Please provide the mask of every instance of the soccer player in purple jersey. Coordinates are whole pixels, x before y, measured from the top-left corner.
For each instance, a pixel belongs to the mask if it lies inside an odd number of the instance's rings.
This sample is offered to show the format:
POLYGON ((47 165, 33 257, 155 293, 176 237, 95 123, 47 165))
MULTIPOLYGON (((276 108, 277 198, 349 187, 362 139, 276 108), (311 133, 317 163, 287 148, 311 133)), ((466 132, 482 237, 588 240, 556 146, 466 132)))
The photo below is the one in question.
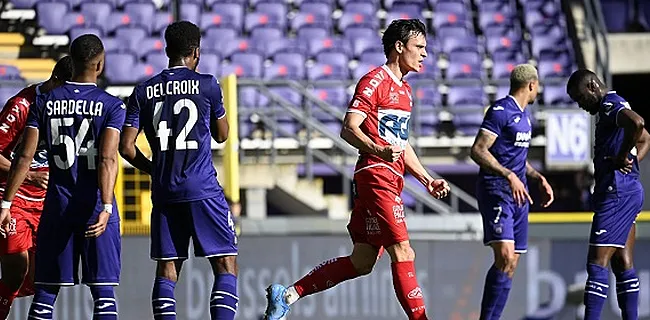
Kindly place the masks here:
POLYGON ((534 102, 538 93, 538 77, 536 69, 532 65, 523 64, 515 67, 510 76, 510 94, 491 105, 487 111, 480 130, 471 149, 471 157, 480 167, 476 190, 480 210, 483 220, 484 244, 492 247, 494 254, 494 263, 489 270, 486 277, 481 307, 480 320, 495 320, 500 318, 507 301, 513 277, 520 255, 527 251, 527 238, 529 205, 533 202, 528 192, 526 176, 537 181, 543 196, 542 206, 547 207, 553 200, 553 191, 547 180, 526 161, 532 132, 530 112, 526 105, 534 102))
POLYGON ((616 287, 618 302, 624 320, 638 320, 639 279, 633 266, 633 250, 635 239, 635 219, 642 208, 643 200, 643 187, 639 180, 639 163, 646 155, 650 147, 650 136, 644 127, 644 119, 633 111, 628 103, 614 91, 608 91, 605 85, 592 71, 581 69, 572 74, 567 84, 567 92, 572 99, 578 103, 580 108, 597 117, 594 152, 595 184, 592 200, 592 207, 594 211, 590 235, 587 268, 588 276, 584 294, 585 320, 598 320, 607 297, 609 272, 607 267, 610 263, 616 279, 616 287))
POLYGON ((22 141, 11 167, 0 213, 0 222, 5 232, 10 218, 9 208, 18 188, 24 179, 39 143, 44 145, 50 166, 48 190, 37 236, 37 243, 35 279, 35 294, 29 313, 29 319, 52 319, 56 297, 61 286, 72 286, 79 283, 78 270, 81 258, 82 277, 81 282, 89 286, 94 300, 94 320, 117 319, 117 304, 114 294, 114 286, 119 285, 121 244, 119 221, 113 192, 117 175, 117 155, 120 131, 125 118, 126 108, 122 101, 97 87, 96 82, 104 67, 104 50, 102 42, 97 36, 86 34, 75 39, 70 46, 70 53, 74 66, 73 78, 62 86, 37 97, 34 104, 30 109, 22 141))
POLYGON ((174 289, 184 260, 188 258, 188 249, 191 237, 193 241, 195 257, 207 257, 213 269, 214 281, 209 304, 211 319, 234 320, 238 304, 236 272, 237 243, 233 220, 222 189, 218 182, 212 161, 211 136, 220 144, 227 139, 228 127, 220 86, 212 75, 196 73, 195 69, 199 62, 201 33, 197 26, 187 21, 172 23, 165 31, 166 51, 169 61, 169 68, 135 87, 128 103, 128 109, 120 149, 122 156, 137 168, 152 175, 152 195, 151 258, 157 261, 156 276, 152 294, 153 315, 156 320, 176 319, 174 289), (142 129, 152 149, 152 161, 147 160, 135 145, 136 138, 142 129))

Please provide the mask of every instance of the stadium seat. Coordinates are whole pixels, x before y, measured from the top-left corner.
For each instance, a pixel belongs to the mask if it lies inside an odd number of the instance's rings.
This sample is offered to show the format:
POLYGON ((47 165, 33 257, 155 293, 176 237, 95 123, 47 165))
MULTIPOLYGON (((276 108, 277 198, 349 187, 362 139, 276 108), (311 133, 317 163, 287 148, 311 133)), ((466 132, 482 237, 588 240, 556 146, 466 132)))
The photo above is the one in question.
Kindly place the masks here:
POLYGON ((509 79, 511 73, 514 68, 519 62, 513 61, 495 61, 493 65, 492 72, 492 80, 504 80, 509 79))
POLYGON ((406 12, 401 12, 391 11, 386 14, 386 15, 384 27, 388 27, 392 21, 402 19, 418 19, 422 21, 425 19, 419 14, 410 13, 406 12))
POLYGON ((349 97, 344 86, 340 85, 338 86, 316 85, 309 90, 317 97, 327 103, 339 109, 346 109, 349 102, 349 97))
POLYGON ((140 26, 125 26, 127 27, 122 27, 115 30, 115 39, 120 42, 122 51, 129 51, 135 54, 139 57, 141 57, 149 51, 148 49, 152 49, 156 44, 149 44, 152 46, 149 48, 144 48, 143 44, 143 40, 148 37, 148 32, 140 26))
POLYGON ((540 61, 538 68, 538 71, 540 79, 551 78, 568 77, 573 70, 568 70, 565 65, 558 62, 546 61, 540 61))
POLYGON ((146 31, 150 33, 153 29, 153 23, 155 16, 155 11, 156 9, 153 2, 130 2, 125 4, 124 8, 124 12, 129 15, 132 20, 132 24, 137 25, 144 27, 146 31))
POLYGON ((271 39, 265 42, 265 44, 262 48, 263 52, 266 57, 271 57, 278 53, 299 53, 303 55, 307 55, 308 49, 305 43, 296 39, 278 38, 280 39, 271 39))
POLYGON ((260 27, 271 26, 281 28, 285 28, 286 18, 281 19, 274 15, 269 14, 265 13, 255 12, 250 13, 246 14, 244 21, 244 32, 250 32, 255 28, 260 27))
MULTIPOLYGON (((165 53, 161 52, 150 52, 152 53, 148 53, 145 57, 145 63, 153 68, 154 72, 155 73, 156 73, 160 72, 168 67, 168 62, 169 60, 165 53)), ((202 60, 200 64, 204 63, 203 62, 202 60)))
POLYGON ((310 13, 319 16, 330 16, 333 10, 331 3, 321 2, 302 2, 299 7, 299 12, 304 13, 310 13))
POLYGON ((468 8, 466 4, 462 2, 438 2, 438 3, 434 5, 434 11, 437 12, 445 13, 450 14, 467 15, 468 13, 468 8))
POLYGON ((483 112, 484 108, 483 106, 475 106, 472 108, 468 108, 461 111, 455 112, 453 116, 452 121, 457 131, 457 133, 463 136, 476 136, 479 130, 483 120, 484 114, 483 112))
POLYGON ((166 28, 169 24, 173 23, 173 15, 170 13, 166 11, 160 11, 155 13, 155 20, 153 23, 153 27, 152 32, 156 33, 160 33, 163 34, 166 28))
POLYGON ((231 58, 231 64, 235 65, 237 69, 236 73, 238 77, 249 78, 260 78, 262 74, 263 58, 261 55, 254 53, 234 53, 231 58))
POLYGON ((358 81, 359 79, 372 70, 380 66, 380 65, 371 64, 360 62, 352 71, 352 80, 358 81))
POLYGON ((477 105, 481 106, 485 106, 488 104, 488 100, 486 94, 481 86, 451 86, 447 94, 447 104, 453 109, 457 110, 470 108, 477 105))
POLYGON ((213 12, 203 12, 200 17, 200 23, 199 25, 201 29, 206 29, 212 27, 228 27, 232 28, 236 30, 241 29, 241 25, 237 25, 237 20, 229 15, 213 12))
POLYGON ((430 56, 423 60, 421 71, 417 72, 412 72, 407 75, 409 81, 413 79, 413 80, 420 79, 436 79, 440 78, 437 66, 437 60, 434 56, 430 56))
POLYGON ((309 56, 315 56, 323 52, 337 52, 342 53, 346 55, 351 55, 352 50, 351 50, 349 42, 342 38, 338 37, 328 37, 320 39, 316 39, 309 41, 309 56))
POLYGON ((450 55, 459 52, 480 52, 479 48, 478 39, 474 36, 467 37, 448 37, 441 39, 442 47, 442 52, 446 53, 450 55))
POLYGON ((36 4, 36 11, 39 25, 49 34, 54 35, 62 35, 68 32, 74 25, 83 25, 85 22, 84 16, 79 13, 70 12, 69 4, 57 2, 41 2, 36 4))
POLYGON ((238 87, 238 102, 237 107, 243 109, 254 109, 259 107, 259 98, 258 89, 254 87, 238 87))
POLYGON ((500 26, 511 26, 515 24, 517 19, 516 16, 511 13, 505 12, 480 12, 479 15, 479 27, 483 30, 491 27, 500 26))
POLYGON ((532 56, 539 59, 543 55, 548 53, 553 54, 561 50, 565 50, 567 49, 563 38, 559 38, 554 36, 537 36, 531 40, 532 56))
POLYGON ((324 52, 318 53, 315 57, 316 62, 323 63, 331 65, 339 66, 347 70, 348 68, 349 59, 347 54, 339 52, 335 52, 329 51, 331 52, 324 52))
POLYGON ((430 106, 423 105, 419 107, 426 110, 421 110, 418 116, 419 121, 417 121, 419 125, 416 131, 419 136, 433 136, 437 134, 439 130, 439 126, 440 122, 437 112, 429 108, 430 106))
POLYGON ((365 15, 370 16, 377 12, 377 8, 376 3, 371 2, 367 1, 348 1, 343 7, 344 12, 352 13, 356 13, 365 15))
POLYGON ((123 84, 136 83, 148 76, 153 75, 153 69, 150 74, 146 76, 143 66, 139 64, 136 55, 129 53, 106 53, 106 59, 105 76, 111 83, 118 84, 123 84))
MULTIPOLYGON (((81 35, 86 34, 93 34, 101 38, 103 38, 104 35, 102 30, 98 27, 82 26, 84 27, 75 27, 70 30, 69 35, 70 41, 72 41, 81 35)), ((105 50, 108 51, 108 49, 105 50)))
POLYGON ((300 30, 306 27, 317 27, 325 29, 331 28, 331 21, 330 14, 315 13, 309 12, 298 12, 291 21, 291 30, 300 30))
POLYGON ((493 55, 501 51, 522 51, 521 43, 523 42, 519 39, 513 37, 503 36, 499 37, 486 37, 486 47, 488 54, 493 55))
POLYGON ((251 35, 251 40, 258 42, 264 42, 272 40, 281 39, 283 38, 283 32, 281 29, 273 27, 260 27, 252 30, 251 35))
POLYGON ((264 73, 264 79, 267 80, 278 79, 299 80, 303 80, 305 77, 305 61, 304 56, 298 53, 279 53, 274 56, 274 62, 265 68, 264 73))
POLYGON ((387 59, 384 53, 382 52, 365 52, 360 55, 359 60, 361 62, 376 65, 382 65, 386 63, 387 59))
MULTIPOLYGON (((0 80, 18 80, 22 79, 20 71, 18 68, 12 65, 6 65, 2 64, 1 66, 0 64, 0 80)), ((1 105, 4 105, 4 102, 2 102, 1 105)))
POLYGON ((464 37, 473 36, 475 32, 466 26, 461 26, 458 25, 454 26, 442 26, 438 28, 436 33, 438 37, 442 39, 452 37, 464 37))
POLYGON ((197 4, 193 3, 182 2, 180 5, 180 16, 181 20, 189 21, 195 24, 200 25, 201 19, 201 6, 197 4))
POLYGON ((217 2, 211 5, 212 12, 218 14, 223 17, 232 24, 233 29, 241 30, 243 26, 244 9, 244 5, 240 3, 225 3, 217 2))
POLYGON ((415 88, 415 100, 418 105, 423 105, 439 107, 442 106, 442 98, 438 91, 436 87, 431 85, 422 85, 415 88))
POLYGON ((262 2, 255 5, 256 12, 267 15, 272 19, 270 20, 279 21, 282 23, 287 20, 287 8, 285 3, 281 2, 262 2))
MULTIPOLYGON (((93 23, 99 26, 103 26, 105 21, 109 18, 113 10, 112 6, 108 3, 104 2, 85 2, 81 4, 80 11, 81 13, 89 24, 93 23)), ((102 32, 106 31, 102 27, 102 32)))
POLYGON ((197 68, 197 72, 208 74, 212 75, 216 77, 221 77, 221 67, 220 63, 221 61, 220 57, 216 54, 212 53, 202 53, 200 59, 200 63, 197 68))
POLYGON ((463 14, 454 13, 438 12, 434 12, 433 19, 433 26, 435 30, 439 29, 446 26, 455 26, 464 27, 470 29, 472 25, 471 22, 467 16, 463 14))
POLYGON ((243 52, 256 51, 256 48, 254 48, 253 43, 247 38, 238 37, 236 38, 217 38, 212 40, 208 43, 205 43, 206 46, 203 48, 213 52, 218 53, 221 57, 225 58, 229 58, 233 54, 237 52, 243 52))
POLYGON ((376 30, 378 27, 378 19, 372 15, 368 15, 361 13, 344 12, 339 19, 337 26, 339 31, 345 32, 346 29, 352 27, 367 27, 376 30))
MULTIPOLYGON (((11 4, 13 5, 15 9, 32 9, 39 0, 11 0, 11 4)), ((6 100, 1 100, 4 101, 6 100)))
POLYGON ((543 89, 542 94, 543 103, 547 106, 551 107, 560 105, 561 106, 573 105, 575 103, 571 99, 566 92, 566 87, 562 85, 545 85, 543 89))
POLYGON ((229 27, 223 27, 213 26, 205 30, 204 29, 205 34, 202 38, 202 41, 208 40, 212 41, 216 41, 218 39, 236 39, 239 35, 239 31, 233 28, 229 27))
POLYGON ((345 80, 349 78, 349 70, 346 63, 346 65, 324 62, 316 62, 311 67, 307 69, 307 79, 311 81, 326 80, 345 80))
POLYGON ((297 38, 301 41, 306 43, 312 39, 319 39, 324 38, 330 35, 329 29, 321 26, 305 26, 297 30, 297 38))

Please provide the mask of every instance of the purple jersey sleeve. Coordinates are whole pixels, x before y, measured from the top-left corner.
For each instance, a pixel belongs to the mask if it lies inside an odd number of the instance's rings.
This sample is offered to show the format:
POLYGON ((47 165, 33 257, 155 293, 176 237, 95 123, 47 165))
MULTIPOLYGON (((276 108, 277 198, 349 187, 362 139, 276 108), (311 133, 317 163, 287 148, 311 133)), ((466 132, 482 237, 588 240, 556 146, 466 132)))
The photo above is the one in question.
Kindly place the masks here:
POLYGON ((618 125, 617 121, 617 117, 619 112, 624 109, 631 109, 629 103, 625 101, 619 101, 611 100, 602 103, 603 114, 607 121, 618 125))
POLYGON ((121 131, 122 127, 124 126, 126 113, 126 105, 120 101, 112 107, 106 117, 106 127, 115 129, 121 131))
POLYGON ((487 111, 484 118, 481 128, 482 129, 496 136, 501 135, 501 131, 503 127, 507 124, 507 114, 503 106, 496 105, 490 107, 487 111))
POLYGON ((223 102, 223 96, 222 91, 218 82, 216 78, 212 77, 211 82, 210 90, 211 98, 211 111, 213 118, 220 119, 224 117, 226 113, 223 102))
POLYGON ((136 86, 128 100, 128 104, 126 114, 124 125, 128 127, 133 127, 139 129, 140 101, 137 93, 139 88, 136 86))

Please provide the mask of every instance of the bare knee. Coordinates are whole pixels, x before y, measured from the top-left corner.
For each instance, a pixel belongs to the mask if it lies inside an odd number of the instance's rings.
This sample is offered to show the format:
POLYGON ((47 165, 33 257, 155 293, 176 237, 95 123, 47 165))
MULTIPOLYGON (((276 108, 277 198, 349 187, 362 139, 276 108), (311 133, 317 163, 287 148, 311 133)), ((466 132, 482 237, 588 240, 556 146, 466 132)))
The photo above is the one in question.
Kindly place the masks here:
POLYGON ((156 274, 158 277, 162 277, 177 283, 182 264, 182 260, 172 260, 170 261, 158 261, 157 265, 156 274))
POLYGON ((495 252, 495 267, 499 270, 503 272, 508 274, 508 276, 512 278, 516 269, 518 262, 519 255, 512 250, 509 250, 509 248, 501 248, 501 250, 495 252))
POLYGON ((616 273, 620 273, 633 268, 633 260, 631 254, 627 254, 627 252, 623 249, 618 249, 614 254, 611 259, 611 263, 612 271, 616 273))
POLYGON ((209 258, 210 263, 212 267, 214 275, 215 274, 229 273, 237 276, 238 268, 236 258, 236 256, 225 256, 221 257, 215 257, 209 258))
POLYGON ((375 265, 378 258, 379 250, 372 246, 364 244, 355 244, 352 254, 350 256, 350 260, 356 271, 360 276, 366 275, 371 273, 375 265))
POLYGON ((2 281, 10 290, 15 291, 19 290, 28 272, 29 268, 29 258, 27 252, 20 252, 22 253, 7 255, 2 258, 2 281))
POLYGON ((391 257, 392 262, 396 262, 413 261, 415 260, 415 252, 410 245, 410 241, 405 241, 396 244, 386 249, 391 257))

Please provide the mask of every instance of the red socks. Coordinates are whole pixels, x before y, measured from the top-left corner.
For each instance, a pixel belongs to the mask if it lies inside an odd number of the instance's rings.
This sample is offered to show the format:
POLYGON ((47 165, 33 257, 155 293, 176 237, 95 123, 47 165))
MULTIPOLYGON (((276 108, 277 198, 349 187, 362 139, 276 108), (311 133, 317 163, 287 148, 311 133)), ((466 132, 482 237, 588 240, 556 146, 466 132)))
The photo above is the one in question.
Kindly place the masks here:
POLYGON ((391 264, 394 288, 397 297, 407 315, 409 320, 428 320, 426 313, 422 291, 418 284, 415 272, 414 261, 405 261, 403 262, 396 262, 391 264))
POLYGON ((293 286, 300 297, 302 297, 328 289, 344 281, 358 277, 358 273, 354 267, 349 257, 341 257, 328 260, 315 267, 314 269, 301 279, 296 282, 293 286))
POLYGON ((8 289, 4 283, 0 282, 0 319, 5 320, 9 314, 11 306, 13 301, 16 297, 18 293, 18 291, 13 292, 8 289))

